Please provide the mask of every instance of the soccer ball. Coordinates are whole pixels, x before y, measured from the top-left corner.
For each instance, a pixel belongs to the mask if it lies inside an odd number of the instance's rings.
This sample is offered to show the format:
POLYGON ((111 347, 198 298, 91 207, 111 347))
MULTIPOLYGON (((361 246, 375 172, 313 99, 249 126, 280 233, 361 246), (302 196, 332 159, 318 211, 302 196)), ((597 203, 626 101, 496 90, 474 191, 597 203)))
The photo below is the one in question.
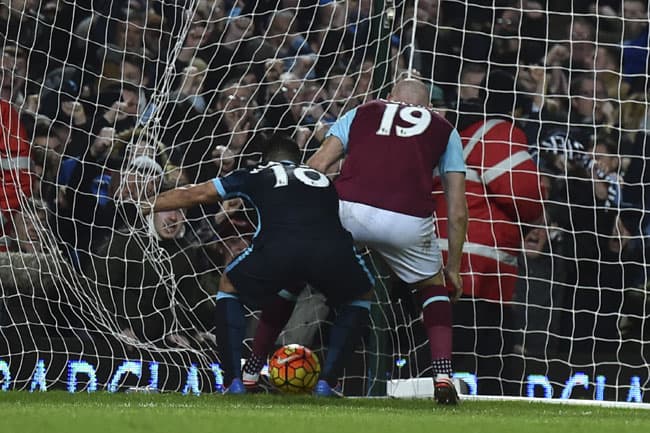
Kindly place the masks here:
POLYGON ((320 372, 320 364, 317 356, 308 348, 298 344, 290 344, 282 347, 277 350, 270 359, 268 372, 271 383, 280 391, 286 393, 307 393, 311 391, 317 383, 320 372))

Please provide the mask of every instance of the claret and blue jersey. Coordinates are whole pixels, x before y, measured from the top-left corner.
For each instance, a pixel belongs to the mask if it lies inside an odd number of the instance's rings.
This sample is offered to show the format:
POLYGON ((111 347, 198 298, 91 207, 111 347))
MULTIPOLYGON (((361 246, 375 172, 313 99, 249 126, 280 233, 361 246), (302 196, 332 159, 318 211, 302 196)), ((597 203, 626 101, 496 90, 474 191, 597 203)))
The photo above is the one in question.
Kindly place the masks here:
POLYGON ((327 136, 336 136, 342 143, 346 157, 340 175, 336 181, 336 187, 341 199, 418 217, 426 217, 432 215, 434 203, 431 199, 434 169, 438 168, 441 173, 466 171, 459 134, 449 122, 429 108, 384 100, 374 100, 349 111, 329 129, 327 136))

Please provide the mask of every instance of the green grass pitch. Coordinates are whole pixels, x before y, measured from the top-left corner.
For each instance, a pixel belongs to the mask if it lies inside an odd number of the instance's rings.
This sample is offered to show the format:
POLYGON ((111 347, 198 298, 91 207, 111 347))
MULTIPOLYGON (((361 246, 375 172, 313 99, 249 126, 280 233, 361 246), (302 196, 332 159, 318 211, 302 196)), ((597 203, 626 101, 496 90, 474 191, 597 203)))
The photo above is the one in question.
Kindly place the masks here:
POLYGON ((575 406, 520 402, 463 402, 458 408, 440 407, 428 400, 364 399, 315 399, 309 396, 297 397, 269 395, 229 396, 206 394, 199 397, 176 394, 110 394, 102 392, 69 394, 63 391, 50 391, 46 393, 0 392, 0 432, 5 433, 72 433, 76 432, 93 433, 146 433, 255 432, 266 433, 278 432, 333 433, 398 433, 437 432, 441 433, 520 432, 526 433, 545 432, 563 433, 642 432, 650 432, 650 411, 589 406, 575 406))

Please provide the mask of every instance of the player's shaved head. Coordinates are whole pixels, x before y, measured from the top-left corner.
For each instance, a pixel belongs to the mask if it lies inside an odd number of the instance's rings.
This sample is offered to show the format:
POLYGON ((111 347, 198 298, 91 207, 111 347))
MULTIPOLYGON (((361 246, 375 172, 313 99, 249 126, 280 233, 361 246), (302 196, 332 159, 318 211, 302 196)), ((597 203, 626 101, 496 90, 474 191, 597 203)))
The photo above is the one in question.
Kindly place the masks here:
POLYGON ((401 102, 415 105, 428 106, 430 103, 430 90, 422 81, 412 78, 406 78, 395 83, 389 95, 389 99, 397 102, 401 102))
POLYGON ((277 134, 272 136, 263 151, 263 161, 267 162, 270 161, 277 161, 288 160, 299 164, 301 160, 301 152, 299 147, 295 141, 284 135, 277 134))

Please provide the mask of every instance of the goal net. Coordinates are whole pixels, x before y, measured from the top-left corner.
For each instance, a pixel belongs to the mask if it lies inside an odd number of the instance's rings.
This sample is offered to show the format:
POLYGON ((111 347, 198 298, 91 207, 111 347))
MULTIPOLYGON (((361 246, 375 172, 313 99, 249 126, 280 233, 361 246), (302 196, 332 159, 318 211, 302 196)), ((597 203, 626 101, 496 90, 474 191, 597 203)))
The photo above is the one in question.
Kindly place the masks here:
MULTIPOLYGON (((516 154, 491 168, 470 165, 485 203, 482 213, 470 209, 470 231, 465 253, 467 272, 466 295, 454 308, 454 369, 465 393, 484 395, 523 395, 642 401, 649 386, 645 263, 646 155, 648 12, 644 2, 502 0, 498 1, 235 1, 229 0, 65 2, 0 1, 2 43, 2 165, 0 281, 0 389, 44 390, 49 388, 126 390, 131 387, 199 393, 222 390, 213 312, 218 281, 226 266, 251 243, 257 220, 249 202, 234 201, 142 217, 135 206, 174 186, 204 181, 256 163, 267 137, 281 131, 297 140, 306 160, 316 151, 330 124, 348 110, 376 97, 384 97, 395 78, 418 76, 431 87, 431 104, 463 133, 474 122, 509 121, 507 143, 521 142, 541 176, 545 215, 532 221, 524 218, 527 198, 492 190, 489 181, 505 172, 517 184, 516 154), (505 202, 518 202, 511 219, 493 210, 505 202), (508 226, 508 240, 494 227, 508 226)), ((431 371, 420 312, 409 291, 370 250, 364 254, 378 280, 370 330, 359 345, 342 382, 350 395, 419 395, 431 371)), ((302 343, 323 354, 331 317, 322 297, 308 288, 301 295, 293 318, 275 344, 302 343)), ((247 348, 259 313, 248 310, 247 348)), ((485 146, 483 162, 492 160, 489 139, 478 138, 485 146)))

